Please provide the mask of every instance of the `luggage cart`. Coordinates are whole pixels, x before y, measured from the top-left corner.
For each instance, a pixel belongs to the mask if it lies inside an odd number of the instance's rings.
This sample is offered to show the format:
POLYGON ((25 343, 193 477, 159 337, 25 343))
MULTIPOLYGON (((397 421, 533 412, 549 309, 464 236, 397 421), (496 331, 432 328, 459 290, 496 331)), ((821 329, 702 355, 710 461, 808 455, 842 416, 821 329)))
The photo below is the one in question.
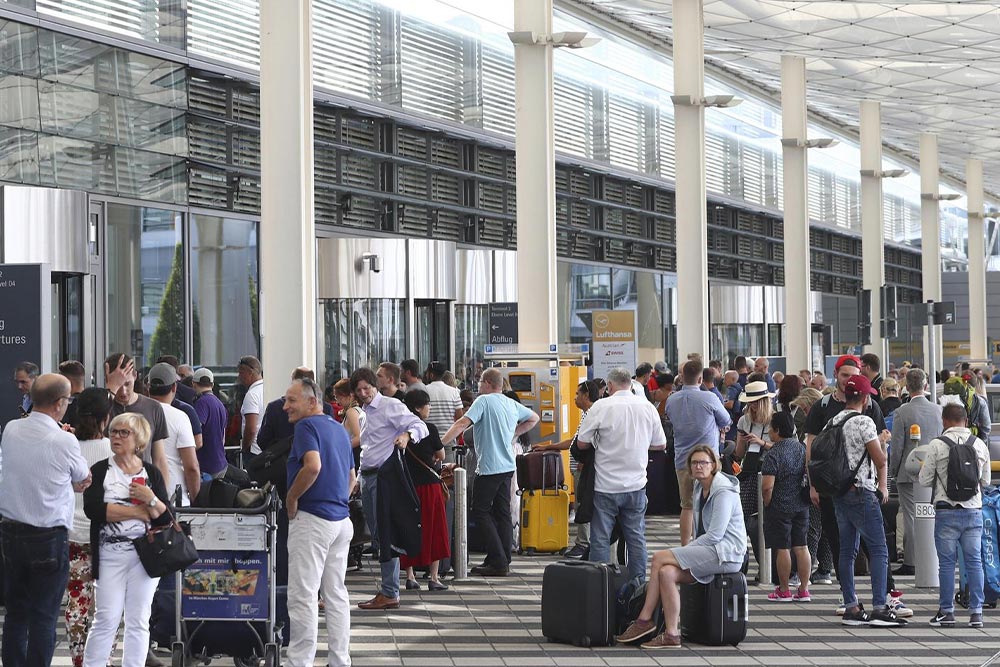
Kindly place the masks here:
POLYGON ((197 661, 206 664, 219 655, 231 655, 237 666, 258 665, 261 659, 265 667, 279 667, 282 642, 282 626, 277 623, 276 548, 278 497, 273 489, 261 507, 242 509, 218 509, 187 507, 177 509, 177 520, 189 524, 191 536, 200 554, 200 560, 185 571, 176 573, 175 620, 175 636, 172 646, 172 667, 184 667, 197 661))

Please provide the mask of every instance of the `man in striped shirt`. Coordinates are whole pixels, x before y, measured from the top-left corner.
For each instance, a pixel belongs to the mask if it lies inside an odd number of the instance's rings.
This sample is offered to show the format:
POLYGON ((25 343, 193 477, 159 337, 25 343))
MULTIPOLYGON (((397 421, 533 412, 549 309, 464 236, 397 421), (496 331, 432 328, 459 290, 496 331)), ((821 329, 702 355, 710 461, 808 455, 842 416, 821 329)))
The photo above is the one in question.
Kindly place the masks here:
MULTIPOLYGON (((460 391, 456 388, 450 386, 443 381, 446 369, 442 362, 434 361, 428 365, 426 375, 429 382, 425 389, 430 398, 430 414, 427 421, 435 425, 440 433, 446 433, 454 422, 461 418, 463 413, 460 391)), ((445 443, 446 463, 454 463, 455 459, 453 443, 445 443)))

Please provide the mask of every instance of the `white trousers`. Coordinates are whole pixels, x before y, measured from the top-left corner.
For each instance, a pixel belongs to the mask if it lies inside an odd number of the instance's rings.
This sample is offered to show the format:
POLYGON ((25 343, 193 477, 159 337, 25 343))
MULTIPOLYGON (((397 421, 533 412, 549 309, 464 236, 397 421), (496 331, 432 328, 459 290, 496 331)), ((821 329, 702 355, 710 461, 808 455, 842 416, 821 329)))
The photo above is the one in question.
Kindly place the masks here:
POLYGON ((288 549, 288 610, 290 622, 290 640, 286 654, 288 667, 313 667, 317 648, 318 626, 318 595, 322 594, 325 606, 329 653, 328 664, 332 667, 349 667, 351 663, 349 651, 350 633, 350 605, 345 579, 348 552, 353 533, 353 526, 349 518, 338 521, 329 521, 300 510, 289 524, 288 549))
POLYGON ((118 550, 101 547, 100 551, 99 570, 100 577, 95 584, 96 609, 85 647, 84 667, 106 667, 123 615, 125 624, 122 667, 144 667, 149 647, 149 622, 152 602, 159 580, 148 576, 139 559, 137 552, 132 548, 118 550))

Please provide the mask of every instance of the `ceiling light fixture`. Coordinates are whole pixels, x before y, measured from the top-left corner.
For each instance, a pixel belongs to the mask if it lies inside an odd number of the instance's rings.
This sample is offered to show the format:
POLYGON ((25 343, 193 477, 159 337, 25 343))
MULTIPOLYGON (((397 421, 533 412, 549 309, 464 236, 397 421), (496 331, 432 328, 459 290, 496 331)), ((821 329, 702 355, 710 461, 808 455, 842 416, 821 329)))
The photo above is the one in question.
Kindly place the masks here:
POLYGON ((576 49, 590 47, 599 43, 602 39, 594 37, 588 37, 586 31, 570 31, 554 33, 550 35, 537 33, 529 31, 513 31, 507 33, 510 40, 514 45, 548 45, 555 48, 564 47, 576 49))
POLYGON ((909 170, 905 169, 873 170, 875 169, 862 169, 859 174, 864 177, 889 178, 899 178, 904 177, 910 174, 909 170))
POLYGON ((699 98, 689 95, 672 95, 671 100, 675 106, 693 106, 723 108, 731 108, 737 106, 743 102, 743 99, 733 95, 713 95, 699 98))

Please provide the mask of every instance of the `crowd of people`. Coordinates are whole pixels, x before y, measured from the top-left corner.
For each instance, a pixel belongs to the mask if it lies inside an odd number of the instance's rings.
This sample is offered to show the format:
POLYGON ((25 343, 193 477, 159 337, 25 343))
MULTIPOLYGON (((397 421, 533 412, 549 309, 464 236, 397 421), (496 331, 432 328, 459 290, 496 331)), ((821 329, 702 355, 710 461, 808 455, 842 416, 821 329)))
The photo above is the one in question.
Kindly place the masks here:
MULTIPOLYGON (((422 371, 413 359, 358 370, 323 389, 310 368, 295 368, 285 394, 266 401, 261 362, 249 355, 237 363, 237 397, 223 395, 210 368, 194 369, 166 355, 140 376, 130 356, 115 352, 104 361, 103 388, 86 388, 86 371, 78 361, 65 361, 53 375, 26 361, 13 370, 22 418, 6 424, 0 440, 0 503, 6 614, 2 653, 4 664, 48 665, 54 652, 56 623, 64 597, 66 634, 74 667, 107 665, 122 621, 124 666, 159 663, 149 645, 150 611, 159 581, 147 575, 131 541, 169 520, 173 507, 205 503, 205 488, 285 443, 288 467, 276 486, 282 496, 290 626, 289 665, 313 665, 320 604, 326 615, 331 665, 349 665, 350 617, 345 574, 354 532, 349 501, 359 498, 382 582, 372 598, 357 605, 362 610, 397 609, 403 571, 406 591, 422 588, 415 571, 426 568, 429 591, 446 591, 452 539, 446 475, 466 449, 475 472, 470 514, 487 553, 472 575, 508 576, 517 516, 513 498, 515 458, 540 416, 521 404, 498 369, 487 369, 463 392, 443 363, 434 362, 422 371)), ((582 382, 576 391, 581 423, 573 438, 545 446, 571 450, 578 484, 575 541, 567 556, 606 563, 619 540, 631 579, 646 580, 647 465, 651 451, 666 451, 681 505, 679 547, 653 554, 643 610, 618 640, 655 648, 679 646, 680 585, 746 569, 749 550, 759 560, 765 547, 776 551, 776 586, 767 599, 777 602, 808 602, 812 585, 840 583, 844 625, 903 626, 911 613, 892 577, 914 574, 914 483, 933 487, 941 584, 940 608, 930 623, 954 626, 954 568, 960 544, 970 576, 970 626, 982 626, 981 487, 989 483, 987 382, 1000 376, 967 367, 938 377, 944 389, 940 405, 927 400, 927 375, 909 364, 883 372, 876 354, 840 356, 830 383, 822 372, 770 373, 767 358, 736 357, 728 370, 693 353, 673 375, 663 361, 582 382), (811 446, 829 428, 841 429, 853 478, 844 496, 820 495, 808 474, 811 446), (891 572, 884 507, 892 478, 902 514, 903 547, 899 569, 891 572), (949 457, 956 445, 974 452, 978 482, 956 499, 949 457), (864 549, 871 572, 871 610, 858 600, 854 577, 858 549, 864 549), (906 465, 916 447, 926 450, 924 467, 906 465), (662 606, 666 629, 658 635, 652 615, 662 606)))

